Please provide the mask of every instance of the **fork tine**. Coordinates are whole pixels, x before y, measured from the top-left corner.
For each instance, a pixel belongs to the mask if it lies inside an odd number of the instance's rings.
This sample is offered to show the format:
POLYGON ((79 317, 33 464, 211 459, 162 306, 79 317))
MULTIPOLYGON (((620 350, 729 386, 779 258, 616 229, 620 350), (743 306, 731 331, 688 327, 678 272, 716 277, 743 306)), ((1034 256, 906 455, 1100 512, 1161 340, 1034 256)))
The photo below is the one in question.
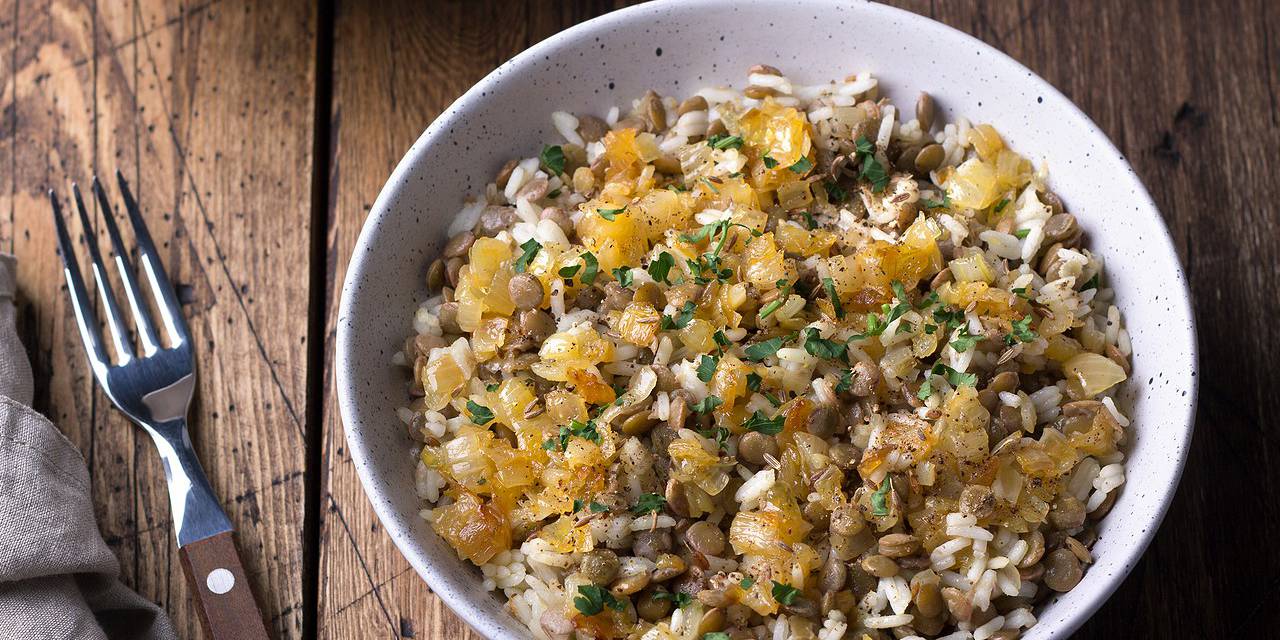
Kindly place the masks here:
POLYGON ((139 251, 139 258, 152 286, 152 291, 158 301, 157 305, 170 335, 176 342, 185 343, 189 340, 189 334, 174 290, 168 279, 157 251, 136 202, 122 173, 117 169, 116 177, 135 236, 139 251))
POLYGON ((73 198, 78 211, 92 263, 92 269, 106 313, 108 326, 110 330, 116 352, 122 362, 129 362, 133 356, 132 343, 122 316, 94 235, 92 231, 92 226, 78 184, 72 183, 73 198))
POLYGON ((96 317, 90 305, 89 299, 68 232, 56 193, 51 188, 49 194, 58 240, 59 248, 73 308, 80 333, 91 363, 96 373, 106 368, 110 361, 105 351, 97 325, 96 317))
POLYGON ((103 212, 103 217, 114 249, 116 266, 124 286, 131 312, 139 329, 140 339, 144 354, 150 356, 159 349, 159 341, 145 300, 140 293, 134 271, 114 218, 114 212, 101 185, 95 175, 91 187, 103 212))

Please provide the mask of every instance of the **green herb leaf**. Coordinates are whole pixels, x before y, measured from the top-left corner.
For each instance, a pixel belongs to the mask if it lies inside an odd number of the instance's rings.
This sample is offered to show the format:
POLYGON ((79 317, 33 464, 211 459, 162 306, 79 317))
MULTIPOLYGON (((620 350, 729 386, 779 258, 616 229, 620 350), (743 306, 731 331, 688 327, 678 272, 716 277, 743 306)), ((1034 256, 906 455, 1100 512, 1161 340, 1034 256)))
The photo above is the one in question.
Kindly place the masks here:
POLYGON ((717 330, 713 335, 713 340, 722 350, 727 348, 732 345, 732 343, 722 330, 717 330))
POLYGON ((764 164, 767 168, 771 169, 777 167, 779 163, 777 161, 766 154, 762 158, 764 164))
POLYGON ((840 298, 831 277, 822 278, 822 283, 832 305, 837 318, 843 319, 845 315, 840 298))
POLYGON ((1083 291, 1091 289, 1096 289, 1100 287, 1100 273, 1096 273, 1081 287, 1080 291, 1083 291))
POLYGON ((492 383, 486 385, 486 390, 490 392, 496 392, 500 387, 500 383, 492 383))
POLYGON ((829 203, 836 204, 846 201, 848 198, 848 193, 834 181, 829 180, 822 183, 827 194, 829 203))
POLYGON ((582 265, 568 265, 558 270, 559 276, 563 278, 572 278, 581 269, 582 265))
POLYGON ((778 296, 763 307, 759 313, 759 319, 767 318, 780 308, 786 301, 790 295, 791 288, 789 283, 786 279, 777 280, 777 284, 781 289, 778 296))
POLYGON ((1004 342, 1011 346, 1019 342, 1027 343, 1034 341, 1038 338, 1038 334, 1030 329, 1030 324, 1033 318, 1031 314, 1029 314, 1020 320, 1011 323, 1011 333, 1004 335, 1004 342))
POLYGON ((599 269, 599 265, 596 257, 590 252, 583 252, 580 256, 583 260, 585 265, 585 269, 579 281, 585 285, 591 285, 595 280, 598 275, 599 269))
POLYGON ((743 427, 750 431, 755 431, 767 435, 776 435, 782 431, 785 421, 785 416, 779 415, 772 418, 765 416, 763 412, 757 410, 743 423, 743 427))
POLYGON ((860 136, 855 143, 856 155, 862 161, 859 177, 871 182, 874 192, 879 193, 883 191, 888 183, 889 177, 885 168, 875 157, 875 149, 874 144, 864 136, 860 136))
POLYGON ((594 422, 590 420, 584 424, 576 420, 571 420, 568 428, 570 433, 575 436, 591 441, 597 444, 601 442, 601 437, 594 422))
POLYGON ((811 355, 825 359, 844 359, 847 345, 843 343, 821 338, 818 330, 812 327, 808 327, 803 330, 805 350, 811 355))
POLYGON ((968 373, 962 373, 946 365, 939 362, 934 365, 931 370, 931 374, 943 376, 951 385, 956 387, 963 386, 976 386, 977 378, 976 374, 968 373))
POLYGON ((801 214, 804 218, 806 222, 806 225, 809 230, 814 230, 818 228, 818 224, 811 213, 808 211, 802 211, 801 214))
POLYGON ((652 278, 657 282, 669 284, 668 279, 669 272, 675 263, 675 259, 670 253, 663 251, 648 266, 647 271, 652 278))
POLYGON ((621 287, 628 288, 632 285, 634 276, 633 275, 630 267, 623 266, 612 269, 612 274, 618 282, 621 287))
POLYGON ((1031 300, 1031 296, 1028 287, 1019 287, 1011 290, 1015 295, 1026 300, 1031 300))
POLYGON ((626 207, 608 209, 598 208, 597 213, 603 218, 609 221, 614 221, 618 215, 625 211, 626 207))
POLYGON ((653 594, 654 600, 669 600, 673 602, 677 608, 683 608, 693 603, 693 597, 686 593, 682 592, 677 592, 673 593, 665 590, 656 590, 653 594))
POLYGON ((697 370, 697 375, 698 379, 704 382, 710 382, 717 367, 719 358, 715 356, 704 355, 700 358, 697 370))
POLYGON ((814 164, 808 157, 802 156, 799 160, 789 167, 787 168, 794 173, 802 175, 813 169, 814 164))
POLYGON ((558 434, 549 438, 542 443, 542 448, 549 451, 558 451, 563 452, 567 449, 568 441, 571 435, 570 428, 562 426, 559 430, 558 434))
POLYGON ((747 374, 747 383, 748 389, 754 392, 759 392, 762 381, 762 377, 755 373, 753 372, 747 374))
POLYGON ((592 513, 604 513, 609 511, 609 508, 605 505, 598 502, 593 501, 589 503, 588 508, 592 513))
POLYGON ((840 374, 839 379, 834 388, 837 393, 843 393, 851 389, 853 372, 852 369, 845 369, 840 374))
POLYGON ((932 391, 931 379, 926 375, 925 379, 919 388, 916 397, 923 402, 927 400, 932 395, 932 391))
POLYGON ((714 149, 740 149, 745 142, 741 136, 724 134, 716 134, 707 138, 706 143, 714 149))
POLYGON ((708 395, 707 397, 695 403, 689 405, 692 410, 696 413, 701 414, 709 413, 719 406, 723 404, 723 400, 715 395, 708 395))
POLYGON ((1013 235, 1019 239, 1024 239, 1030 234, 1030 229, 1018 229, 1013 232, 1013 235))
POLYGON ((739 582, 739 586, 744 589, 748 589, 752 587, 756 581, 751 577, 745 577, 739 582))
POLYGON ((518 273, 524 273, 531 260, 535 257, 542 246, 536 239, 531 238, 520 245, 523 252, 517 259, 514 266, 514 270, 518 273))
POLYGON ((910 304, 910 299, 903 284, 897 280, 893 280, 891 283, 891 287, 897 300, 900 302, 910 304))
POLYGON ((564 172, 565 158, 562 147, 558 145, 545 145, 542 149, 539 157, 541 165, 546 168, 554 175, 558 175, 564 172))
POLYGON ((632 513, 639 515, 660 511, 665 506, 666 501, 662 494, 655 493, 646 493, 639 496, 636 503, 631 509, 632 513))
POLYGON ((791 605, 800 594, 800 590, 794 587, 776 581, 772 581, 772 594, 774 599, 781 604, 786 605, 791 605))
POLYGON ((1007 198, 1003 198, 996 204, 993 210, 996 213, 1000 213, 1011 201, 1007 198))
POLYGON ((686 301, 680 310, 679 314, 674 318, 664 315, 660 321, 660 330, 680 329, 683 328, 689 324, 693 318, 696 308, 696 304, 692 301, 686 301))
POLYGON ((710 632, 703 634, 702 639, 700 640, 731 640, 731 636, 727 632, 720 631, 716 632, 710 632))
POLYGON ((944 193, 941 200, 924 199, 922 202, 927 209, 950 208, 953 206, 948 194, 944 193))
POLYGON ((592 584, 578 586, 579 595, 574 598, 575 608, 584 615, 591 616, 601 613, 606 605, 617 612, 625 609, 625 603, 617 599, 606 588, 592 584))
POLYGON ((494 416, 493 412, 487 407, 478 404, 471 400, 467 400, 466 407, 469 414, 470 412, 470 418, 473 423, 479 425, 484 425, 493 420, 494 416))
POLYGON ((973 348, 979 341, 983 339, 983 336, 970 334, 967 325, 961 327, 955 339, 950 342, 950 346, 957 352, 964 352, 973 348))
POLYGON ((775 354, 782 346, 786 338, 783 336, 778 336, 749 346, 744 349, 744 355, 749 360, 757 362, 775 354))
POLYGON ((935 291, 930 291, 927 295, 923 297, 919 304, 917 305, 917 309, 925 309, 935 304, 939 301, 939 294, 935 291))
POLYGON ((889 476, 886 475, 878 489, 871 495, 872 514, 879 517, 888 516, 889 512, 887 501, 888 494, 891 489, 891 482, 889 476))
POLYGON ((562 188, 558 187, 547 194, 546 197, 552 199, 556 198, 560 196, 562 192, 562 188))

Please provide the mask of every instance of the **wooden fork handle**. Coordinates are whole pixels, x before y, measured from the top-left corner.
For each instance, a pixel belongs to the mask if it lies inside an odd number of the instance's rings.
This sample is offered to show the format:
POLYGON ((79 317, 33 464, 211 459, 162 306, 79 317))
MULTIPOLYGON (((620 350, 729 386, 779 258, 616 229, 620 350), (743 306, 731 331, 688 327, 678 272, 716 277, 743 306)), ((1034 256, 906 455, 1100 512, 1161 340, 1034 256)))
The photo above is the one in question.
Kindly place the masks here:
POLYGON ((228 531, 204 539, 189 543, 179 549, 180 558, 193 594, 207 640, 269 640, 261 612, 256 603, 242 565, 232 532, 228 531))

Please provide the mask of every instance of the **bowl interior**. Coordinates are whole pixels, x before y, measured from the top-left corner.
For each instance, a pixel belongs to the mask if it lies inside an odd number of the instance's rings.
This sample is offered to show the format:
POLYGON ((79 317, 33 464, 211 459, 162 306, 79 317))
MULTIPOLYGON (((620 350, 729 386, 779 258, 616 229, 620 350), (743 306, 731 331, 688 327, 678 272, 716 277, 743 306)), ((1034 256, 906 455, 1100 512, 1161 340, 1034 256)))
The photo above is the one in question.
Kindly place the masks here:
POLYGON ((1126 485, 1101 530, 1095 560, 1079 586, 1044 609, 1027 638, 1065 638, 1113 591, 1149 542, 1173 494, 1190 439, 1195 393, 1195 337, 1185 280, 1158 211, 1124 159, 1094 124, 1056 90, 1007 56, 958 31, 919 16, 880 5, 823 0, 787 4, 736 0, 694 0, 652 3, 609 14, 545 40, 493 72, 442 114, 410 149, 381 192, 364 227, 344 285, 338 327, 338 392, 350 450, 369 497, 400 550, 445 601, 476 629, 488 637, 523 637, 527 634, 494 597, 479 590, 479 573, 458 559, 418 516, 410 443, 394 410, 405 403, 404 374, 389 362, 411 330, 412 312, 425 296, 420 273, 443 245, 445 230, 466 196, 478 193, 508 158, 534 156, 544 141, 559 140, 548 117, 555 109, 603 114, 614 104, 627 110, 632 99, 651 87, 663 94, 684 95, 706 85, 744 82, 746 65, 772 63, 798 82, 814 83, 872 70, 895 103, 909 107, 920 90, 931 92, 946 116, 993 123, 1014 148, 1037 163, 1049 162, 1051 185, 1086 229, 1087 247, 1103 256, 1134 346, 1134 372, 1121 393, 1121 403, 1133 420, 1126 485))

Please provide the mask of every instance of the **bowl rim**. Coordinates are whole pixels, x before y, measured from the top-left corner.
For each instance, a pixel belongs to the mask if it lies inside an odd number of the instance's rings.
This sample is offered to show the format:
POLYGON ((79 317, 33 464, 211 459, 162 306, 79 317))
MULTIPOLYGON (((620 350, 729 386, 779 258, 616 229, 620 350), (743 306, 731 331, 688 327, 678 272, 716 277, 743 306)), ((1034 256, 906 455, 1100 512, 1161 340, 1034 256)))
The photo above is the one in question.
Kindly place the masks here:
MULTIPOLYGON (((389 214, 390 204, 397 199, 406 175, 426 156, 433 140, 443 134, 462 107, 485 93, 508 71, 531 64, 563 41, 575 39, 619 25, 650 12, 661 12, 672 6, 710 8, 728 5, 734 0, 657 0, 616 10, 555 33, 499 65, 446 107, 411 145, 384 184, 362 226, 343 281, 338 310, 335 347, 335 387, 347 446, 361 483, 381 523, 400 552, 441 599, 474 630, 501 628, 505 624, 472 603, 475 592, 435 587, 444 582, 426 557, 406 551, 415 532, 397 517, 392 501, 377 491, 370 451, 363 439, 355 436, 361 429, 351 365, 352 337, 347 321, 357 286, 365 271, 376 221, 389 214)), ((1143 214, 1156 218, 1161 235, 1159 249, 1172 256, 1178 282, 1176 302, 1187 319, 1185 342, 1191 365, 1181 430, 1176 431, 1178 456, 1169 484, 1151 489, 1145 499, 1159 502, 1151 520, 1122 566, 1094 589, 1050 631, 1050 638, 1067 637, 1094 615, 1124 581, 1153 540, 1172 503, 1184 471, 1194 431, 1199 388, 1199 355, 1196 323, 1189 284, 1167 223, 1139 176, 1116 145, 1083 110, 1048 81, 1006 53, 972 35, 924 15, 867 0, 856 0, 859 10, 881 11, 918 29, 942 29, 965 44, 1027 73, 1043 92, 1059 101, 1100 139, 1101 151, 1118 159, 1132 188, 1132 198, 1143 214)), ((848 0, 806 0, 806 4, 817 7, 849 6, 848 0)))

